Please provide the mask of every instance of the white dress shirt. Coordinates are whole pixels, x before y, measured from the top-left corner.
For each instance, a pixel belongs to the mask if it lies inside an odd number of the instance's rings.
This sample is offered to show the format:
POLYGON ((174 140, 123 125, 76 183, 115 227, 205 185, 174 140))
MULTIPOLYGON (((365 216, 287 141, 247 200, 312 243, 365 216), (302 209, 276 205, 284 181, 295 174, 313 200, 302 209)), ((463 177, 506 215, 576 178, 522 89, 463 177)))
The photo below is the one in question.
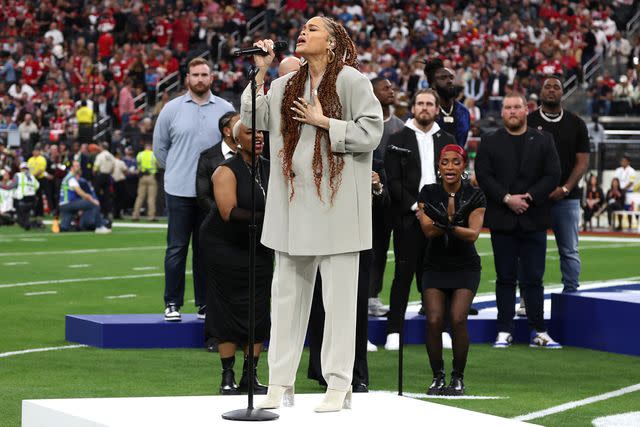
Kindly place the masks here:
POLYGON ((234 151, 230 148, 228 144, 223 141, 220 142, 221 146, 221 149, 223 156, 225 160, 230 158, 234 156, 235 155, 235 151, 234 151))

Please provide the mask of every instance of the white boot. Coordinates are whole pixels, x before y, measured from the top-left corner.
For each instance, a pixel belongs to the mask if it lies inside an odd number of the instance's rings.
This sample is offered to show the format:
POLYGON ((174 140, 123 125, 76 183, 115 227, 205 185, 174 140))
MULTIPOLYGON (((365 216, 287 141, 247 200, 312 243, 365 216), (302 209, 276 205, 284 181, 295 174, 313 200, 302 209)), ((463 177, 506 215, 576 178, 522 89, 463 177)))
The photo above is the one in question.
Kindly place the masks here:
POLYGON ((394 351, 399 350, 399 337, 400 339, 399 333, 390 333, 392 334, 388 334, 384 348, 388 350, 394 351))
POLYGON ((267 395, 263 401, 256 405, 256 408, 261 409, 275 409, 280 407, 281 403, 285 407, 292 407, 294 404, 294 390, 293 386, 289 386, 269 385, 267 395))
POLYGON ((323 400, 320 405, 313 410, 320 413, 325 412, 334 412, 339 411, 342 409, 351 409, 352 391, 351 385, 347 391, 340 391, 331 389, 327 389, 323 400))

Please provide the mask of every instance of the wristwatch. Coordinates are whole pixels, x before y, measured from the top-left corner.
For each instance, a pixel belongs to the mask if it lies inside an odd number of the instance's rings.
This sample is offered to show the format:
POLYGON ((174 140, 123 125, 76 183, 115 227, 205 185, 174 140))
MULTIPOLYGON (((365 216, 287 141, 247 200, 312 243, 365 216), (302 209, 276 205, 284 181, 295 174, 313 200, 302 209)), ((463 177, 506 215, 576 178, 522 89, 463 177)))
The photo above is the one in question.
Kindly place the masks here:
POLYGON ((570 191, 567 187, 563 185, 561 188, 564 194, 564 195, 568 195, 570 192, 570 191))

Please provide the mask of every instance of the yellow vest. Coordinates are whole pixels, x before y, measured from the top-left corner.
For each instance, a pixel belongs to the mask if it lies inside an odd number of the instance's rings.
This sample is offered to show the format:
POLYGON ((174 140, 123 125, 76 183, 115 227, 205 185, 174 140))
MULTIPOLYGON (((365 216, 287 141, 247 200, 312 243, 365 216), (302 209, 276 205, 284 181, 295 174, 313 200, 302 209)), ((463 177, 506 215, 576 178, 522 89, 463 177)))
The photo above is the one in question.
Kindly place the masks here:
POLYGON ((87 106, 86 106, 79 108, 76 113, 76 117, 79 124, 93 124, 94 118, 94 113, 92 109, 87 106))
POLYGON ((156 159, 153 153, 153 151, 149 150, 145 150, 137 154, 136 158, 138 165, 139 170, 144 173, 156 174, 157 170, 157 164, 156 159))

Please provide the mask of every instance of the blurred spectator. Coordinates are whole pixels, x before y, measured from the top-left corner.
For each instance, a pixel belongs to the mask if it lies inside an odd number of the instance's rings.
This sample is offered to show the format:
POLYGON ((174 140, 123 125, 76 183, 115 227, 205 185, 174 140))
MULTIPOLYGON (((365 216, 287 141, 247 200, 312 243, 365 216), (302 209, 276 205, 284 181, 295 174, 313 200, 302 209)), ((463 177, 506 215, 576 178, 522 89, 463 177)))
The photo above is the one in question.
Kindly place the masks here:
POLYGON ((615 226, 614 212, 617 211, 624 210, 625 196, 625 191, 621 187, 620 181, 617 177, 612 179, 611 186, 606 195, 608 221, 611 229, 621 230, 622 219, 618 216, 618 227, 615 226))
POLYGON ((158 185, 156 180, 157 166, 157 162, 152 149, 152 143, 150 142, 144 144, 144 151, 139 152, 136 159, 140 176, 138 184, 137 196, 134 204, 132 219, 136 222, 140 217, 140 211, 146 200, 146 208, 147 218, 152 221, 156 221, 156 200, 158 189, 158 185))
POLYGON ((624 74, 627 63, 627 58, 631 52, 631 44, 627 39, 622 37, 621 31, 616 31, 613 39, 610 43, 608 52, 608 56, 613 59, 616 70, 616 74, 619 75, 624 74))
POLYGON ((28 160, 27 164, 31 175, 39 181, 36 197, 34 201, 35 205, 35 216, 43 216, 44 210, 41 185, 46 176, 46 171, 47 163, 46 158, 42 155, 41 146, 37 144, 33 147, 32 155, 28 160))
POLYGON ((24 117, 24 121, 18 126, 18 130, 20 134, 21 146, 24 151, 28 152, 37 140, 39 135, 39 129, 35 122, 33 122, 31 114, 27 113, 24 117))
POLYGON ((11 56, 5 50, 0 53, 0 78, 4 81, 5 85, 9 86, 13 85, 16 81, 16 77, 15 64, 11 56))
POLYGON ((60 211, 61 215, 60 230, 64 232, 68 231, 72 231, 72 223, 78 214, 80 214, 79 222, 75 225, 77 230, 94 230, 98 234, 107 234, 112 231, 107 228, 100 212, 100 204, 96 197, 81 188, 81 167, 79 162, 74 161, 68 173, 62 181, 59 198, 60 200, 60 211))
POLYGON ((126 179, 128 172, 128 167, 122 159, 122 154, 120 150, 117 150, 114 155, 115 159, 114 164, 114 169, 112 173, 112 181, 113 179, 115 193, 113 207, 113 219, 122 219, 122 213, 126 205, 127 194, 126 183, 126 179))
POLYGON ((25 98, 30 100, 36 93, 33 88, 28 84, 27 84, 23 78, 20 78, 18 82, 13 84, 9 88, 8 93, 13 99, 17 100, 21 100, 25 98))
POLYGON ((112 213, 111 176, 114 173, 116 161, 114 157, 109 151, 109 147, 108 143, 104 142, 96 145, 97 154, 95 158, 93 168, 95 177, 94 182, 95 189, 100 202, 102 215, 106 218, 110 217, 112 213))
POLYGON ((600 144, 604 142, 605 138, 605 133, 604 128, 599 122, 599 116, 594 114, 591 118, 591 122, 587 124, 587 129, 590 141, 592 143, 596 145, 596 148, 600 144))
POLYGON ((132 93, 132 80, 128 77, 124 82, 119 94, 118 103, 120 117, 121 123, 123 128, 128 124, 130 116, 135 113, 136 110, 132 93))
POLYGON ((78 140, 82 143, 88 143, 92 141, 93 137, 93 126, 95 118, 94 115, 94 110, 90 107, 88 105, 86 100, 82 100, 80 104, 80 108, 76 112, 76 120, 78 124, 78 140))
POLYGON ((625 155, 621 158, 620 162, 620 166, 615 170, 614 175, 615 179, 617 179, 621 190, 626 191, 633 191, 636 175, 635 169, 631 167, 630 161, 629 157, 625 155))
POLYGON ((596 80, 596 84, 589 89, 589 96, 587 100, 587 115, 591 116, 592 114, 605 115, 609 115, 611 110, 612 90, 610 86, 605 81, 603 76, 598 76, 596 80))
POLYGON ((11 185, 11 175, 6 169, 0 169, 0 226, 7 225, 13 225, 15 222, 14 215, 15 211, 13 198, 14 190, 11 185))
POLYGON ((599 215, 606 205, 603 191, 598 182, 598 179, 596 175, 590 175, 588 179, 583 204, 583 230, 587 231, 588 227, 592 232, 593 226, 591 222, 593 217, 596 215, 599 227, 599 215))

